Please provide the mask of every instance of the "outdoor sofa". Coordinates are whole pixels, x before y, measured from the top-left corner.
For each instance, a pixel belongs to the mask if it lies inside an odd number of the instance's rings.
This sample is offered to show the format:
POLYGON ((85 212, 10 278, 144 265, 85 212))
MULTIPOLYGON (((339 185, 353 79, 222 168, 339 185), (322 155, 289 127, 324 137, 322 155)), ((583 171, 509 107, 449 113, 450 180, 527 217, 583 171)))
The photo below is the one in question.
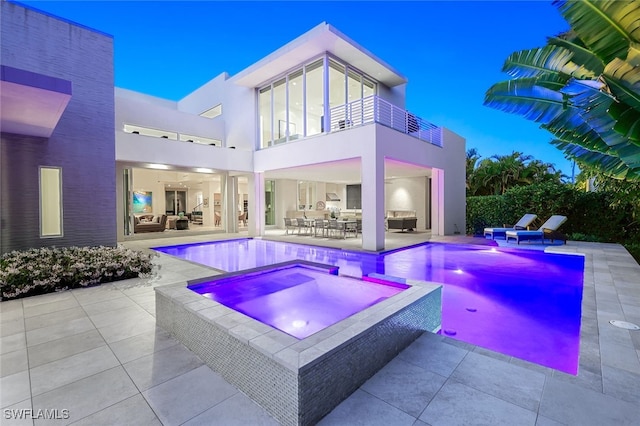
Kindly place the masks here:
POLYGON ((387 213, 387 229, 400 229, 403 233, 405 229, 411 231, 417 228, 417 220, 416 211, 412 210, 388 210, 387 213))

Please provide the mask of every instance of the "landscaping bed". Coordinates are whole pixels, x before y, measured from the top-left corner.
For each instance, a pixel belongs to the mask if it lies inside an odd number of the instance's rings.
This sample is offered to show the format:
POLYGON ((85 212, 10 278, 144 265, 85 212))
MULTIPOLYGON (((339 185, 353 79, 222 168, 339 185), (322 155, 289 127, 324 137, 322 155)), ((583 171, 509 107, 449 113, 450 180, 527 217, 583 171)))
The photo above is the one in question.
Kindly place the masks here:
POLYGON ((98 247, 36 248, 23 251, 13 251, 0 256, 0 301, 13 299, 75 288, 85 287, 137 277, 151 272, 153 254, 147 254, 122 247, 98 247))

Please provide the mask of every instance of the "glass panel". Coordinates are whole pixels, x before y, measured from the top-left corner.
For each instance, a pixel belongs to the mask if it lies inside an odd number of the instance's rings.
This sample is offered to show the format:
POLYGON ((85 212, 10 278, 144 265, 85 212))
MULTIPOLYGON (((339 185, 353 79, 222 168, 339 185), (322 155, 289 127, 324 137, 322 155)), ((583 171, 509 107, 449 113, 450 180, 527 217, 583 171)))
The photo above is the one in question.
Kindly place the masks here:
POLYGON ((131 202, 132 198, 131 189, 131 176, 132 172, 131 169, 125 168, 123 171, 123 188, 122 186, 123 194, 123 203, 124 207, 123 211, 124 229, 124 235, 131 235, 132 233, 131 218, 132 210, 131 202))
POLYGON ((200 116, 207 118, 214 118, 222 114, 222 104, 218 104, 212 108, 201 113, 200 116))
POLYGON ((316 184, 315 182, 299 181, 298 186, 298 210, 313 210, 315 202, 316 184))
POLYGON ((329 98, 330 108, 345 104, 345 68, 343 65, 339 64, 332 60, 329 61, 329 98))
POLYGON ((299 138, 304 134, 303 109, 303 71, 299 70, 289 75, 288 91, 289 101, 288 99, 289 113, 288 122, 289 140, 294 140, 299 138))
POLYGON ((274 102, 273 106, 274 110, 274 122, 276 127, 274 129, 274 144, 282 143, 286 141, 286 125, 287 121, 286 106, 286 91, 285 78, 273 84, 273 94, 274 102))
POLYGON ((275 225, 275 180, 265 180, 265 225, 275 225))
POLYGON ((353 210, 361 209, 361 184, 355 185, 346 185, 347 201, 346 208, 349 209, 355 209, 353 210))
POLYGON ((362 118, 363 122, 371 122, 375 120, 374 113, 374 99, 372 98, 376 93, 376 83, 370 80, 363 76, 363 99, 364 99, 362 107, 362 118))
POLYGON ((363 80, 363 97, 366 97, 365 98, 369 96, 375 95, 376 91, 376 84, 372 81, 364 77, 363 80))
POLYGON ((314 182, 309 182, 308 184, 308 188, 307 195, 308 193, 307 204, 307 210, 313 210, 314 208, 315 201, 316 197, 315 195, 316 191, 316 183, 314 182))
POLYGON ((307 124, 306 133, 307 136, 318 134, 322 132, 323 100, 323 60, 321 59, 305 67, 306 76, 306 126, 307 124))
POLYGON ((355 100, 361 99, 362 93, 361 75, 352 70, 348 70, 348 77, 347 82, 348 86, 347 91, 348 89, 348 102, 357 101, 355 100))
POLYGON ((298 210, 304 210, 305 208, 307 196, 307 182, 300 181, 299 183, 298 190, 298 210))
POLYGON ((184 213, 186 213, 187 207, 187 192, 185 191, 177 191, 176 196, 176 210, 177 214, 184 213))
POLYGON ((62 205, 61 168, 40 167, 40 237, 51 237, 62 236, 62 205))
POLYGON ((259 114, 260 120, 259 124, 260 128, 260 146, 264 148, 271 145, 272 139, 272 122, 271 99, 271 87, 260 89, 259 96, 259 114))
POLYGON ((165 191, 165 211, 166 215, 176 215, 177 213, 175 209, 175 191, 165 191))

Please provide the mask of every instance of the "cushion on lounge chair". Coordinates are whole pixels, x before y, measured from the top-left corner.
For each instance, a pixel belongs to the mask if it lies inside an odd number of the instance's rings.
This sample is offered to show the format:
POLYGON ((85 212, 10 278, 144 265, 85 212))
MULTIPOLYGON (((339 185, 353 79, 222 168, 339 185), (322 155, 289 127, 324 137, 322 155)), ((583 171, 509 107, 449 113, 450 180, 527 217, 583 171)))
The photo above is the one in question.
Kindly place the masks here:
POLYGON ((534 214, 526 214, 512 227, 498 227, 484 228, 484 233, 485 237, 489 236, 493 239, 498 235, 505 235, 507 231, 512 230, 522 230, 527 229, 530 224, 538 217, 534 214))
POLYGON ((553 215, 537 230, 533 231, 517 230, 511 230, 506 232, 506 238, 507 242, 511 239, 515 239, 518 244, 519 244, 521 240, 542 240, 543 243, 546 237, 553 242, 555 239, 562 240, 566 243, 566 236, 556 231, 562 224, 567 221, 567 217, 560 215, 553 215))

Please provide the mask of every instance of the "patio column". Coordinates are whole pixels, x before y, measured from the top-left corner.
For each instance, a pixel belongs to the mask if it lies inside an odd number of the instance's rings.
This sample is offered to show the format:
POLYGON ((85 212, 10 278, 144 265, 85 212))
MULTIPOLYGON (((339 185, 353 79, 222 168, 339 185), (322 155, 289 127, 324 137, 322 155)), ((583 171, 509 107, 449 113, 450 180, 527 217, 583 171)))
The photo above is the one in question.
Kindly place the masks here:
POLYGON ((238 199, 238 190, 237 177, 227 175, 224 183, 225 191, 225 198, 224 209, 225 213, 223 218, 224 228, 228 233, 233 233, 238 232, 238 199))
POLYGON ((432 170, 431 185, 431 202, 432 224, 432 235, 445 235, 445 231, 444 222, 445 218, 444 211, 444 170, 433 168, 432 170))
POLYGON ((264 173, 260 172, 257 172, 252 175, 248 175, 249 199, 248 197, 249 207, 248 232, 250 236, 260 236, 264 235, 265 223, 265 190, 264 173))
POLYGON ((385 210, 385 186, 384 179, 385 175, 384 160, 384 156, 375 152, 377 150, 371 150, 363 153, 361 166, 362 206, 362 248, 366 250, 377 251, 384 249, 385 239, 385 226, 384 222, 385 210))

